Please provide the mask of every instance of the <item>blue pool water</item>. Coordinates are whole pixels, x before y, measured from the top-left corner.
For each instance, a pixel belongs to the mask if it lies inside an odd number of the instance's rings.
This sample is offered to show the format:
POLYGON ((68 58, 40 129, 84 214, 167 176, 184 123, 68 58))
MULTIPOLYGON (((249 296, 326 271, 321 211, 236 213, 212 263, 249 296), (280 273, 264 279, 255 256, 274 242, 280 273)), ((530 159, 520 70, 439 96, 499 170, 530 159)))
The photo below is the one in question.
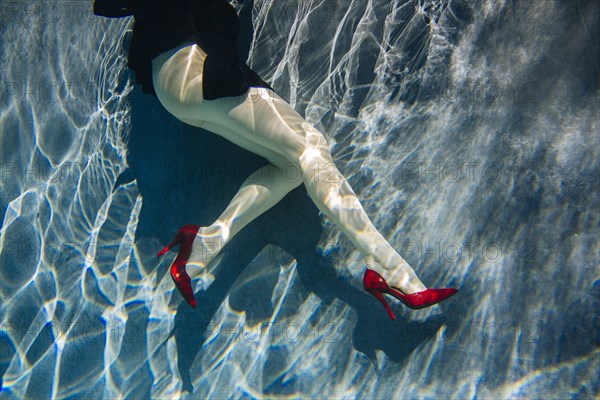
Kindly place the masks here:
POLYGON ((132 83, 125 52, 132 20, 94 18, 90 1, 1 1, 0 73, 0 354, 1 398, 132 398, 591 398, 600 396, 600 240, 599 1, 407 0, 245 1, 241 11, 245 35, 239 46, 253 68, 330 140, 333 155, 376 225, 430 287, 456 286, 461 292, 440 306, 414 312, 395 302, 396 321, 390 321, 381 305, 362 289, 363 260, 350 242, 316 209, 301 186, 236 236, 196 285, 197 310, 190 309, 175 289, 167 270, 175 253, 160 260, 154 256, 185 223, 210 224, 221 212, 246 177, 266 162, 207 132, 181 124, 132 83))

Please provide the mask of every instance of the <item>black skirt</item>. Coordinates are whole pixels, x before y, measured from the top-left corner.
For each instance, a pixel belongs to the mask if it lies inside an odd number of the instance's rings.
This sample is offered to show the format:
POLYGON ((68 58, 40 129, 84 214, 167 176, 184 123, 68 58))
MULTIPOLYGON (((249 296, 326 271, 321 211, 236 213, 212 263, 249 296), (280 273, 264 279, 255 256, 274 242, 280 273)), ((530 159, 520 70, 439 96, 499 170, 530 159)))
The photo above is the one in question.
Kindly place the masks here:
POLYGON ((135 20, 132 37, 128 52, 128 67, 135 72, 135 82, 140 85, 143 92, 156 96, 152 80, 152 60, 157 56, 186 42, 198 44, 207 54, 202 73, 204 99, 209 100, 232 96, 239 96, 247 92, 250 87, 259 87, 272 88, 244 63, 240 61, 236 51, 236 42, 239 29, 239 22, 237 14, 231 5, 225 0, 94 0, 94 14, 112 18, 119 18, 133 15, 135 20))

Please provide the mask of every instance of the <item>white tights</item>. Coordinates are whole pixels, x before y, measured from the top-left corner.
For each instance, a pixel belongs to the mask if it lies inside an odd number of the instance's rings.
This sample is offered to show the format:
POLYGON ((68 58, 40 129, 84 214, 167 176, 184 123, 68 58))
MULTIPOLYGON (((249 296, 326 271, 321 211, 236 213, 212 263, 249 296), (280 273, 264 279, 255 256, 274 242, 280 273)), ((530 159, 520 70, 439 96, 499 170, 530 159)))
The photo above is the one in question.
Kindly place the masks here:
POLYGON ((245 95, 208 101, 202 98, 202 69, 206 53, 196 44, 185 44, 157 56, 153 61, 153 83, 159 101, 174 116, 185 123, 211 131, 240 146, 269 160, 271 164, 259 169, 246 180, 225 210, 211 226, 201 228, 193 244, 193 250, 187 265, 188 272, 192 278, 200 273, 229 241, 246 225, 280 201, 288 193, 303 182, 315 205, 336 224, 362 253, 369 267, 382 275, 390 285, 397 286, 408 294, 427 289, 407 262, 398 254, 373 225, 347 181, 334 164, 326 138, 273 91, 263 88, 251 88, 245 95))

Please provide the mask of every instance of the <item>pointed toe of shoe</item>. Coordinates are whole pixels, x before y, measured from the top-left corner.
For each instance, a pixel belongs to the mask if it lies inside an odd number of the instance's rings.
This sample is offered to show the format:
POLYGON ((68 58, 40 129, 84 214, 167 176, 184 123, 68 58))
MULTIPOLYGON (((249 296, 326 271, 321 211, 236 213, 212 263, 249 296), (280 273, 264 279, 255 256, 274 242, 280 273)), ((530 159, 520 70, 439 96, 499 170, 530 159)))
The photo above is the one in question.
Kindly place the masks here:
POLYGON ((458 290, 454 288, 437 288, 435 289, 428 289, 424 291, 416 293, 414 305, 417 306, 414 308, 423 308, 428 307, 441 302, 456 294, 458 290))

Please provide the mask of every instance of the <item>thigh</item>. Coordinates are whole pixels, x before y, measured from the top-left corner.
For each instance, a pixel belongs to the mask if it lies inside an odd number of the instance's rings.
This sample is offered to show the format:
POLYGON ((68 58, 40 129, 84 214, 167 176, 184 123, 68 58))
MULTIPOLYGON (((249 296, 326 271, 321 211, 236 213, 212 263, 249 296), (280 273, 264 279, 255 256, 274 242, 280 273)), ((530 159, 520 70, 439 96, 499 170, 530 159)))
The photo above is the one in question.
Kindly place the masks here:
POLYGON ((323 134, 311 125, 284 100, 270 89, 253 87, 244 95, 236 97, 229 97, 208 101, 203 101, 193 104, 176 104, 169 107, 163 102, 164 106, 177 118, 191 125, 203 127, 226 138, 230 141, 275 163, 288 162, 305 164, 315 156, 321 160, 331 161, 328 144, 323 134))
POLYGON ((197 44, 184 44, 178 47, 161 54, 153 59, 152 63, 153 79, 153 85, 157 96, 162 105, 173 115, 178 118, 188 118, 195 113, 202 110, 202 104, 204 103, 202 85, 203 67, 206 54, 197 44))
POLYGON ((264 88, 251 88, 245 96, 237 101, 222 102, 217 104, 218 100, 205 105, 210 107, 209 112, 203 114, 212 122, 219 124, 243 137, 250 142, 257 144, 282 156, 287 160, 296 163, 305 155, 317 152, 323 157, 330 158, 328 143, 324 136, 310 124, 284 100, 272 91, 264 88))

